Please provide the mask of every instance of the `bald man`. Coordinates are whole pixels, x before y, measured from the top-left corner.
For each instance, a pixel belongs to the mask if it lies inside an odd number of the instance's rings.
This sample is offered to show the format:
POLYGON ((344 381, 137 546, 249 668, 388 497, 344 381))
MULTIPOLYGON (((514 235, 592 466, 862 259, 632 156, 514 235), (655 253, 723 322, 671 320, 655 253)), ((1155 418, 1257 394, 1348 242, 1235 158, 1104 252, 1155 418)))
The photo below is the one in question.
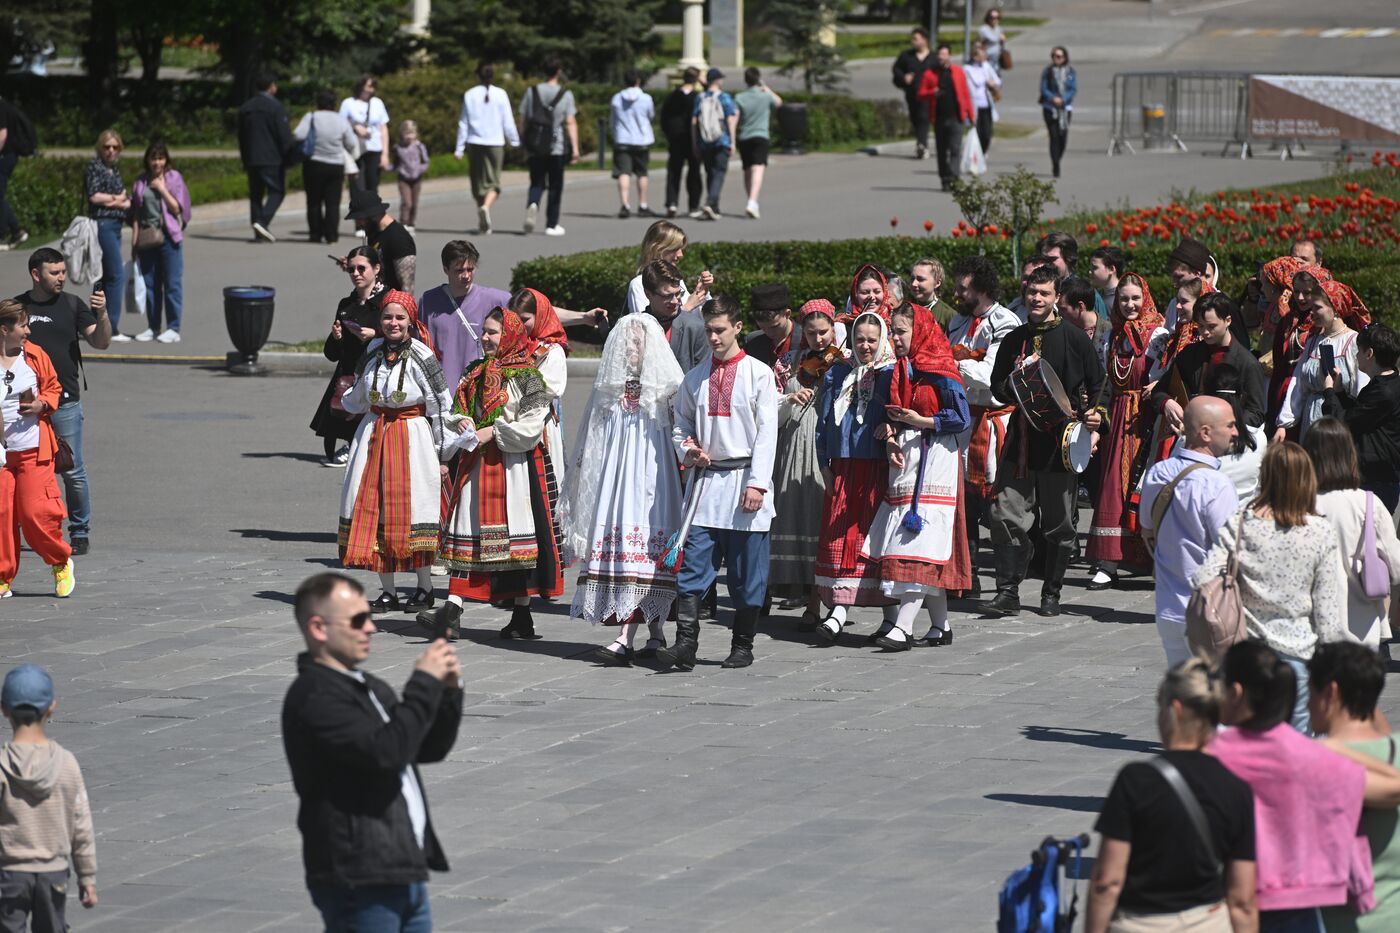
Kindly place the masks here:
POLYGON ((1221 398, 1200 395, 1189 402, 1184 411, 1184 442, 1171 457, 1152 466, 1145 476, 1139 514, 1144 536, 1152 544, 1155 563, 1156 623, 1169 668, 1192 656, 1186 639, 1185 610, 1191 595, 1190 577, 1199 568, 1226 521, 1233 521, 1240 505, 1234 484, 1221 470, 1221 459, 1229 450, 1238 432, 1233 406, 1221 398))

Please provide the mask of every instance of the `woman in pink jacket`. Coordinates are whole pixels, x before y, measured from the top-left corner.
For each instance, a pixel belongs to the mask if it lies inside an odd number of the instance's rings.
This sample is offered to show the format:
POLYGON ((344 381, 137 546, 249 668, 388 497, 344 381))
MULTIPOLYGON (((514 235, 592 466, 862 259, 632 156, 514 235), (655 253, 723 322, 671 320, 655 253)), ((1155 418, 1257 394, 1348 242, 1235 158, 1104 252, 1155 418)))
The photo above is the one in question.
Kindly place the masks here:
POLYGON ((165 144, 158 141, 149 145, 144 156, 144 172, 133 185, 131 214, 133 253, 145 285, 148 328, 133 339, 140 341, 156 340, 163 343, 178 343, 180 338, 183 297, 183 231, 191 216, 191 199, 181 173, 173 167, 165 144), (162 329, 162 307, 166 326, 162 329))
POLYGON ((1254 795, 1259 923, 1260 933, 1324 933, 1319 907, 1349 904, 1361 914, 1375 906, 1369 844, 1359 827, 1362 806, 1394 809, 1400 802, 1400 772, 1369 756, 1334 751, 1301 735, 1288 724, 1296 692, 1293 668, 1268 646, 1255 640, 1233 645, 1221 664, 1226 693, 1222 720, 1233 728, 1226 729, 1207 747, 1231 772, 1249 784, 1254 795))

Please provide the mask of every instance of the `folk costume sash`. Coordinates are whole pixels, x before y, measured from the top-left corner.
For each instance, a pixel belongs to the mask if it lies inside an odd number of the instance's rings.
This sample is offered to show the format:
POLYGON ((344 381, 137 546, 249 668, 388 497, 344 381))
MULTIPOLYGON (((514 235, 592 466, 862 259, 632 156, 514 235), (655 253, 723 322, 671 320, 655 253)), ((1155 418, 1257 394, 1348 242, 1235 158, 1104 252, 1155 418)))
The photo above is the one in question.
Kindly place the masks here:
POLYGON ((376 419, 372 432, 362 481, 356 499, 342 561, 346 566, 364 566, 371 561, 377 549, 388 559, 402 559, 412 556, 410 533, 412 525, 408 425, 411 418, 424 417, 425 407, 418 405, 401 409, 374 407, 370 410, 376 419), (381 544, 379 532, 381 525, 384 530, 381 544))
POLYGON ((969 405, 972 423, 969 441, 965 482, 979 489, 984 497, 992 496, 994 489, 994 479, 987 465, 994 460, 1000 464, 1007 434, 1002 417, 1015 414, 1015 405, 996 407, 969 405))

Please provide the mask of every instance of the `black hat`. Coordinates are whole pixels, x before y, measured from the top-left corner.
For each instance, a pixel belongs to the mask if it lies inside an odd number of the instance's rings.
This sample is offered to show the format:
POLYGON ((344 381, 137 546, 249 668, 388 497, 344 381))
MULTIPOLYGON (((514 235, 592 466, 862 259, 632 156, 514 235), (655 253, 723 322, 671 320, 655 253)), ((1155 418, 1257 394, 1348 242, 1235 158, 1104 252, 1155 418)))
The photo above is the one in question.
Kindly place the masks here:
POLYGON ((1188 237, 1182 239, 1174 249, 1169 256, 1169 262, 1178 262, 1201 275, 1205 275, 1210 257, 1208 247, 1196 240, 1188 237))
POLYGON ((712 83, 725 77, 724 72, 717 68, 713 67, 708 70, 706 77, 706 84, 712 83))
POLYGON ((790 293, 787 285, 782 283, 755 285, 750 292, 750 308, 751 312, 770 311, 782 312, 789 310, 791 306, 790 293))
POLYGON ((372 219, 386 214, 390 208, 388 202, 383 201, 375 194, 366 190, 352 190, 349 201, 350 210, 344 219, 349 220, 372 219))

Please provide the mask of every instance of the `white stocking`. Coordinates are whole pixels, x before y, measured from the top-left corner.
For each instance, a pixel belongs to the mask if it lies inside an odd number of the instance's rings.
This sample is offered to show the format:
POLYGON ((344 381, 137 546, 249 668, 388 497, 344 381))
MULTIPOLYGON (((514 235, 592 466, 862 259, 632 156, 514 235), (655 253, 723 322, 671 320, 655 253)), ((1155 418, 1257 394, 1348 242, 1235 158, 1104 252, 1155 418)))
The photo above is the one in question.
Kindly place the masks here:
MULTIPOLYGON (((912 639, 912 629, 914 620, 922 604, 922 594, 907 594, 902 597, 898 610, 895 627, 903 637, 893 640, 900 641, 912 639)), ((894 629, 888 634, 893 635, 894 629)))
POLYGON ((928 610, 930 621, 930 627, 926 637, 937 637, 939 633, 949 630, 951 626, 948 617, 948 605, 946 593, 942 588, 933 588, 926 596, 922 605, 928 610))
POLYGON ((835 634, 839 635, 845 625, 847 616, 847 607, 843 605, 838 605, 833 607, 829 618, 823 620, 821 624, 826 630, 835 634))
POLYGON ((631 649, 639 626, 639 623, 624 623, 620 628, 618 638, 610 645, 608 649, 620 654, 631 649))
POLYGON ((464 599, 459 595, 451 594, 447 597, 447 601, 454 604, 460 608, 464 606, 464 599))

